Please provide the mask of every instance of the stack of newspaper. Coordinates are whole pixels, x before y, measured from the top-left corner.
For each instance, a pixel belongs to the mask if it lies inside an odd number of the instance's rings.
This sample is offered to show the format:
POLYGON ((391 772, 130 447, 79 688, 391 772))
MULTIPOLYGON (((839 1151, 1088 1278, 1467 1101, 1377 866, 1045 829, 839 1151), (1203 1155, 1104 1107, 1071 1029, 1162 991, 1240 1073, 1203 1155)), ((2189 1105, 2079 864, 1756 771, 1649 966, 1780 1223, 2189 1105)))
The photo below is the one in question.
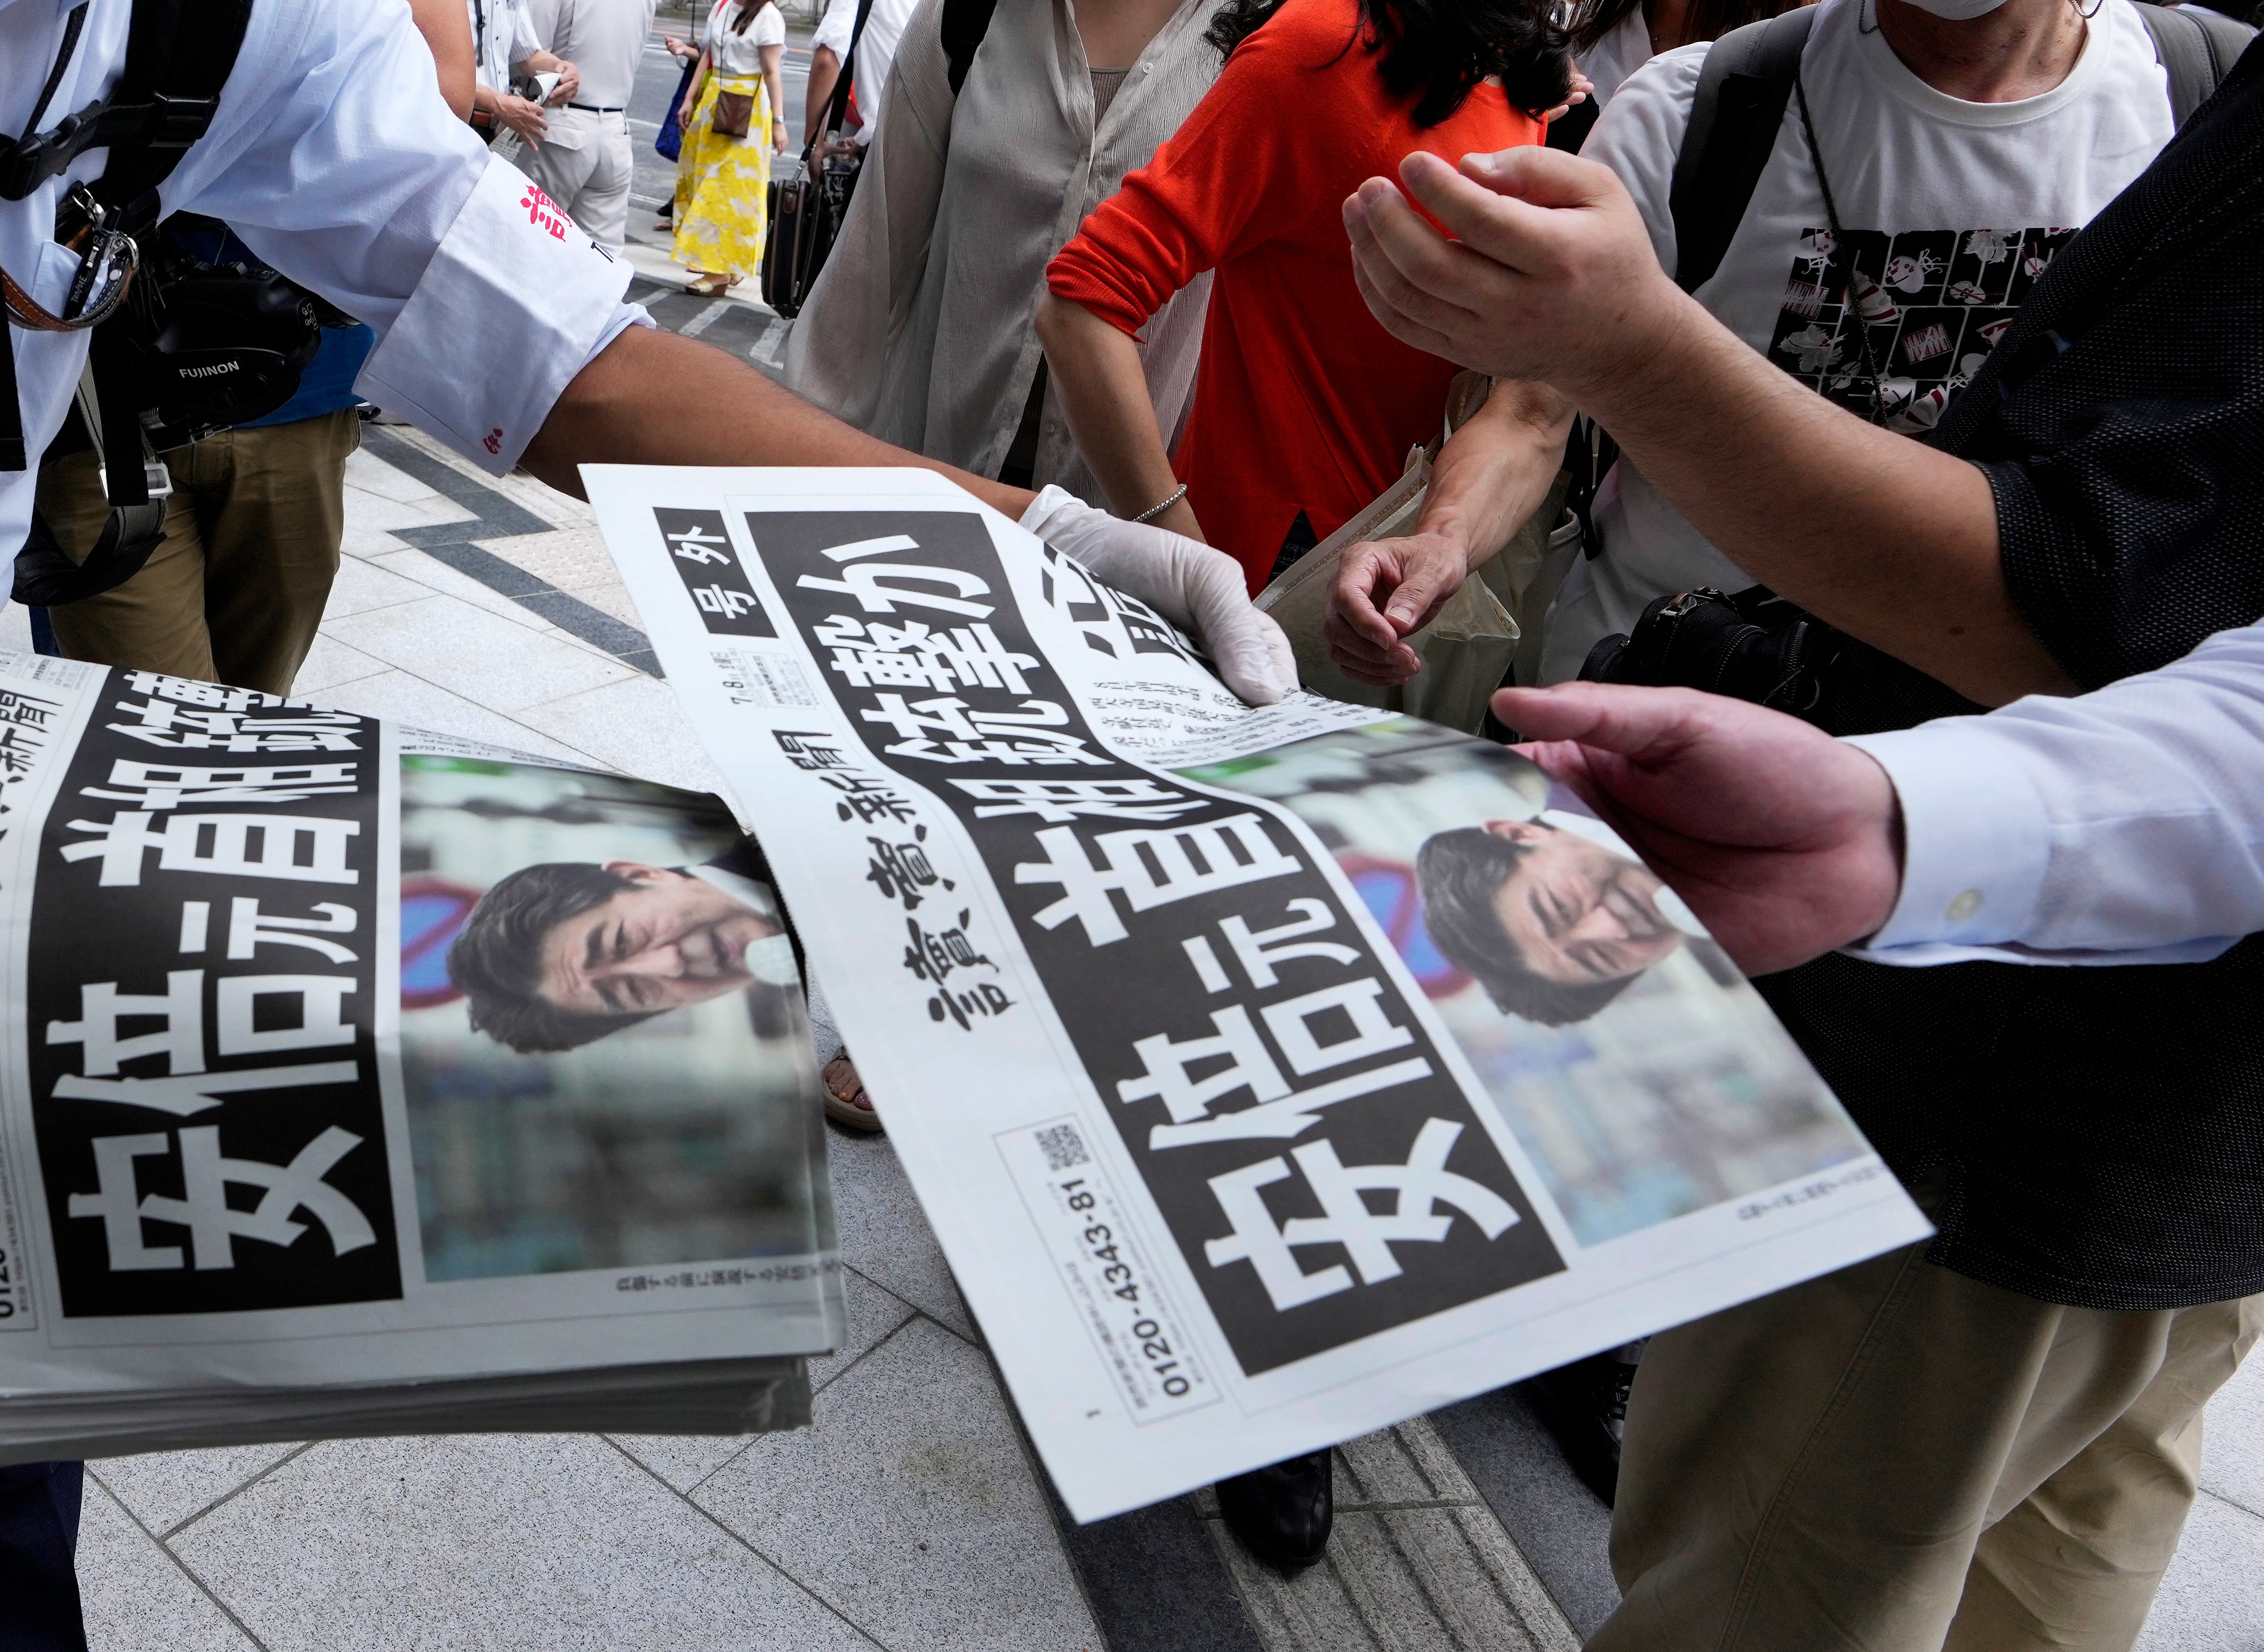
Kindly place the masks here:
POLYGON ((807 1423, 806 1357, 837 1346, 844 1321, 816 1079, 795 957, 764 866, 716 800, 493 751, 241 690, 29 656, 0 655, 0 1462, 236 1443, 411 1432, 579 1430, 735 1434, 807 1423))

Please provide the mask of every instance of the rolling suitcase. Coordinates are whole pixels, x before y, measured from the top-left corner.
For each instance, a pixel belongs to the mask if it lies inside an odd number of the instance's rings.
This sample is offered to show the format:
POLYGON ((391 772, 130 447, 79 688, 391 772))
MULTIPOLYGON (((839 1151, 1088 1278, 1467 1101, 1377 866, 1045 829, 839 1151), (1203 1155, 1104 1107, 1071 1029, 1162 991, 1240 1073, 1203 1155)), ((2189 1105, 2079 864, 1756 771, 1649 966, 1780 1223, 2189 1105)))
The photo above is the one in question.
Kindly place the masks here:
POLYGON ((761 297, 783 318, 795 317, 816 282, 844 221, 863 156, 861 150, 855 155, 816 159, 839 136, 853 85, 858 51, 873 0, 860 0, 849 47, 835 84, 820 138, 806 148, 795 177, 771 180, 767 191, 768 230, 760 267, 761 297))

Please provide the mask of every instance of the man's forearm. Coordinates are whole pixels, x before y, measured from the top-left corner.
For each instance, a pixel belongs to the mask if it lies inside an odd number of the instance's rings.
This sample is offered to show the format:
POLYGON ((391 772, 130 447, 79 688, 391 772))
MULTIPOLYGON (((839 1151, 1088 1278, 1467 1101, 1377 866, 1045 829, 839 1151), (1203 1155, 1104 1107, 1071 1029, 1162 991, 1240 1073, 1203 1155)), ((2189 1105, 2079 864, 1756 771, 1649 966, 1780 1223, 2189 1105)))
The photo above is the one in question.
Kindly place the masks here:
POLYGON ((459 120, 468 119, 475 105, 476 70, 468 12, 459 0, 410 0, 412 19, 433 54, 440 94, 459 120))
POLYGON ((1833 625, 1986 705, 2001 705, 2028 692, 2071 693, 2075 688, 2014 605, 2002 570, 1992 492, 1977 467, 1858 419, 1785 375, 1686 298, 1641 368, 1584 387, 1581 399, 1651 482, 1702 533, 1755 578, 1833 625))
POLYGON ((918 467, 940 474, 1010 518, 1020 519, 1035 496, 891 446, 834 419, 721 350, 652 329, 635 327, 622 333, 570 382, 524 456, 525 467, 548 484, 577 497, 584 496, 577 467, 584 463, 840 467, 918 467))
POLYGON ((1571 402, 1546 385, 1507 380, 1496 384, 1484 406, 1442 446, 1417 533, 1455 539, 1463 545, 1469 567, 1474 570, 1495 555, 1546 501, 1560 468, 1573 412, 1571 402))

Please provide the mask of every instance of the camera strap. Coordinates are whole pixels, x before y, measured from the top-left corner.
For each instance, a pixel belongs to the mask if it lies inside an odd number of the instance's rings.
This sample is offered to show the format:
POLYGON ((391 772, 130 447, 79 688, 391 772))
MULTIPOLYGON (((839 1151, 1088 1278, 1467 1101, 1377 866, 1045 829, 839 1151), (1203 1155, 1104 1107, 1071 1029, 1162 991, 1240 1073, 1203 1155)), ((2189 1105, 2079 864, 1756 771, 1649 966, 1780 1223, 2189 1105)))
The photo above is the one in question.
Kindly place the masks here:
MULTIPOLYGON (((160 190, 191 148, 208 132, 248 30, 253 0, 134 0, 124 69, 110 98, 92 102, 43 134, 37 129, 79 43, 86 7, 81 4, 66 25, 64 42, 25 134, 0 154, 0 197, 18 201, 64 171, 87 149, 108 148, 109 163, 90 192, 101 214, 95 227, 140 239, 154 230, 161 208, 160 190)), ((35 520, 32 543, 17 560, 13 596, 33 605, 50 606, 101 593, 136 573, 163 535, 168 475, 149 449, 135 372, 124 338, 107 324, 93 329, 87 372, 81 387, 84 423, 98 448, 110 516, 87 559, 74 565, 35 520)), ((20 472, 30 468, 11 326, 0 323, 0 467, 20 472)))

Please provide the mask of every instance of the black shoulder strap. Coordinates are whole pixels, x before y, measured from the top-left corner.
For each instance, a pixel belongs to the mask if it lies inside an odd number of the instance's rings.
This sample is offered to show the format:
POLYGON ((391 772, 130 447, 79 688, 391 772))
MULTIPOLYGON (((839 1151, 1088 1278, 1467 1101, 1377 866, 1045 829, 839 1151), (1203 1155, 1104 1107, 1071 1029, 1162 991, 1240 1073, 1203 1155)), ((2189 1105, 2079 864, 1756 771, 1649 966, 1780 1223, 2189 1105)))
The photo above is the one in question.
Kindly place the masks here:
POLYGON ((1687 291, 1694 291, 1716 272, 1743 218, 1774 145, 1816 13, 1813 6, 1801 6, 1769 19, 1741 26, 1712 43, 1702 69, 1689 121, 1673 178, 1670 202, 1678 251, 1677 281, 1687 291))
POLYGON ((2137 6, 2138 16, 2152 39, 2158 59, 2165 68, 2174 127, 2181 128, 2211 94, 2256 33, 2237 20, 2212 11, 2144 3, 2137 6))
MULTIPOLYGON (((127 63, 111 97, 91 103, 45 133, 27 132, 0 156, 0 197, 17 201, 67 170, 81 153, 101 147, 112 151, 108 173, 95 192, 105 206, 155 205, 155 192, 192 144, 207 131, 244 36, 253 0, 136 0, 131 18, 127 63)), ((75 47, 85 8, 82 4, 69 31, 63 58, 75 47)), ((122 226, 134 234, 149 227, 129 217, 122 226)), ((51 81, 33 120, 40 119, 54 88, 51 81)))
POLYGON ((942 46, 947 60, 949 86, 954 98, 961 90, 974 58, 985 38, 996 9, 997 0, 945 0, 940 24, 942 46))
MULTIPOLYGON (((829 137, 838 135, 845 120, 853 86, 856 55, 872 9, 873 0, 860 0, 848 50, 839 68, 823 129, 829 137)), ((867 120, 877 116, 878 111, 867 113, 867 120)))
POLYGON ((157 192, 193 144, 208 131, 249 26, 252 0, 135 0, 125 68, 110 103, 109 116, 134 115, 135 131, 113 141, 110 163, 93 192, 104 205, 126 210, 122 228, 137 235, 156 224, 157 192))

